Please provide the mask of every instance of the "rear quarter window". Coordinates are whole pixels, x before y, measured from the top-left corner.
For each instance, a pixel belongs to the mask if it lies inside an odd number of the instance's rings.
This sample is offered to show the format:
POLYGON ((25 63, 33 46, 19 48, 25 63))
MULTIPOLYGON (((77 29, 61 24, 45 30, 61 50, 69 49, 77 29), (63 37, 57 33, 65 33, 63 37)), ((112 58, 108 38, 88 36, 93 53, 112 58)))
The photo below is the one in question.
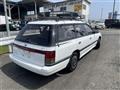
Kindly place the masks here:
POLYGON ((58 36, 58 41, 60 42, 73 39, 75 38, 75 30, 73 25, 61 25, 60 27, 59 25, 58 36))

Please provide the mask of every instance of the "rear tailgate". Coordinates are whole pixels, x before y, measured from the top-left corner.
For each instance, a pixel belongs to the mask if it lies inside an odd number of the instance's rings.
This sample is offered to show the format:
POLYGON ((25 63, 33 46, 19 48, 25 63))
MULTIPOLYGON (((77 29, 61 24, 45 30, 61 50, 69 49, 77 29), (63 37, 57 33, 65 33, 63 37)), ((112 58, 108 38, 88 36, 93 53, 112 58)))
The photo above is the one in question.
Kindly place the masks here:
POLYGON ((41 67, 45 65, 45 56, 43 52, 43 51, 38 50, 32 47, 31 49, 30 47, 32 46, 30 46, 27 44, 24 45, 20 44, 22 45, 14 44, 13 47, 13 56, 19 60, 23 60, 21 61, 35 65, 41 66, 41 67))

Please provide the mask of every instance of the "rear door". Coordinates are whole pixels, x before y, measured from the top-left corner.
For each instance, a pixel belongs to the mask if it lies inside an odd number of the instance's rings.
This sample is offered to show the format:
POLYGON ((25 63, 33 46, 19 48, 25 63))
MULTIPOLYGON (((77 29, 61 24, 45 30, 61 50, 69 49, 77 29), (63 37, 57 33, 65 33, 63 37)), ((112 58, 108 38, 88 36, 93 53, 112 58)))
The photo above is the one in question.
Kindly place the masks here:
POLYGON ((40 51, 42 50, 39 50, 44 48, 40 47, 39 48, 34 45, 32 45, 25 43, 19 42, 15 42, 15 44, 13 46, 13 56, 22 62, 28 63, 31 64, 40 66, 44 66, 44 63, 45 59, 44 61, 45 57, 44 59, 45 55, 40 51))
POLYGON ((57 30, 58 35, 57 33, 58 38, 57 36, 58 40, 57 38, 56 51, 56 62, 65 61, 63 60, 69 59, 73 52, 76 48, 76 45, 77 43, 75 39, 76 35, 75 37, 75 30, 74 25, 62 25, 58 26, 59 30, 57 30))

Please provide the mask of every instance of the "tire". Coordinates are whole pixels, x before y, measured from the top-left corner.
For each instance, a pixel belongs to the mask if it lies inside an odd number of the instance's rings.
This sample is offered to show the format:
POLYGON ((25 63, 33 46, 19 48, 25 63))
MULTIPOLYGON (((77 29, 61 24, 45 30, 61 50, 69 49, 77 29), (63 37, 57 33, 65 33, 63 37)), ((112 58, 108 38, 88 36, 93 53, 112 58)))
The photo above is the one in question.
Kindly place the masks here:
POLYGON ((76 69, 78 62, 79 56, 78 58, 78 53, 73 53, 73 54, 70 59, 70 61, 67 67, 66 68, 67 71, 70 72, 74 71, 76 69))
POLYGON ((99 49, 101 45, 101 39, 99 38, 96 45, 94 49, 99 49))

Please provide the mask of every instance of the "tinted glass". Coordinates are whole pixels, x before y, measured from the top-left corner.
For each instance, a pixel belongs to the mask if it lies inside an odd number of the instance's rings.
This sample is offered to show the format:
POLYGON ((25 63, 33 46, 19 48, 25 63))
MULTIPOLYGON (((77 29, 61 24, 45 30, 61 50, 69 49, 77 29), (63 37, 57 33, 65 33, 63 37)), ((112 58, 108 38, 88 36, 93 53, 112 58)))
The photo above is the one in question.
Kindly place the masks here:
POLYGON ((49 25, 29 25, 29 24, 22 29, 24 30, 21 30, 21 31, 17 37, 16 40, 28 43, 32 44, 39 45, 49 46, 51 44, 52 30, 53 26, 49 25))
POLYGON ((83 36, 87 35, 87 33, 84 25, 82 24, 80 25, 75 25, 75 26, 77 33, 78 38, 79 36, 83 36))
POLYGON ((84 36, 85 32, 84 33, 84 28, 80 25, 75 25, 76 33, 77 37, 79 37, 84 36))
POLYGON ((62 25, 61 27, 60 25, 60 30, 58 32, 58 37, 59 35, 58 39, 59 41, 63 41, 68 40, 75 38, 75 33, 74 26, 72 25, 62 25))
POLYGON ((92 30, 88 25, 84 25, 84 27, 86 31, 87 34, 92 34, 93 31, 92 30))

